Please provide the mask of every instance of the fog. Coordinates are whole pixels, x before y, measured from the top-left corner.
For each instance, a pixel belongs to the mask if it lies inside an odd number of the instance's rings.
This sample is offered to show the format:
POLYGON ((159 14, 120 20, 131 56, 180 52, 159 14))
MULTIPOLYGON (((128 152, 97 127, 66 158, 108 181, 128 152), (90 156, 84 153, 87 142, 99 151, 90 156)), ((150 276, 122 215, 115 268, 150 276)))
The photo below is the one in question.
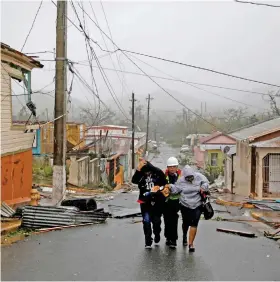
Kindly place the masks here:
MULTIPOLYGON (((166 1, 133 1, 121 2, 117 1, 103 2, 104 15, 100 1, 93 1, 91 7, 89 2, 82 2, 84 10, 96 21, 94 13, 102 30, 110 36, 105 17, 106 14, 113 40, 119 48, 156 56, 274 84, 280 84, 280 25, 279 8, 261 6, 237 3, 233 1, 184 1, 180 2, 166 1)), ((201 102, 206 103, 208 112, 217 113, 227 108, 246 106, 251 113, 262 112, 270 108, 262 95, 215 88, 204 86, 199 87, 212 93, 206 92, 181 82, 152 78, 162 87, 192 110, 200 110, 201 102)), ((34 70, 32 74, 32 91, 44 88, 43 92, 53 91, 55 86, 52 82, 55 74, 54 52, 56 36, 56 7, 51 1, 43 1, 41 9, 23 51, 25 53, 33 53, 44 65, 43 69, 34 70)), ((245 81, 150 58, 127 54, 147 74, 155 76, 173 77, 180 80, 267 93, 272 90, 275 94, 278 89, 267 85, 245 81), (153 67, 146 65, 137 59, 140 59, 153 67)), ((105 70, 107 76, 118 99, 128 116, 131 95, 133 91, 137 100, 144 104, 149 93, 154 99, 151 105, 152 109, 158 111, 181 111, 183 106, 174 100, 146 76, 123 73, 105 70)), ((1 1, 1 41, 20 51, 29 31, 39 5, 40 1, 1 1)), ((88 84, 92 86, 91 74, 87 54, 84 34, 68 21, 68 60, 81 63, 74 65, 88 84)), ((91 42, 103 68, 107 68, 142 73, 139 69, 120 52, 109 55, 91 42)), ((94 106, 97 102, 92 93, 74 76, 70 112, 81 107, 94 106)), ((93 71, 100 98, 120 116, 120 111, 113 100, 97 67, 93 71)), ((104 35, 105 43, 99 30, 85 14, 85 29, 89 36, 104 49, 115 50, 115 46, 104 35)), ((40 113, 46 108, 53 112, 53 97, 43 94, 34 94, 32 98, 40 113)), ((24 97, 13 98, 13 111, 18 111, 24 103, 24 97)), ((68 16, 75 24, 80 25, 69 1, 68 16)), ((84 24, 83 14, 78 2, 74 2, 76 9, 83 24, 84 24)), ((23 92, 17 84, 12 84, 15 95, 23 92)), ((70 86, 72 75, 68 73, 68 87, 70 86)), ((98 66, 94 60, 93 65, 98 66)))

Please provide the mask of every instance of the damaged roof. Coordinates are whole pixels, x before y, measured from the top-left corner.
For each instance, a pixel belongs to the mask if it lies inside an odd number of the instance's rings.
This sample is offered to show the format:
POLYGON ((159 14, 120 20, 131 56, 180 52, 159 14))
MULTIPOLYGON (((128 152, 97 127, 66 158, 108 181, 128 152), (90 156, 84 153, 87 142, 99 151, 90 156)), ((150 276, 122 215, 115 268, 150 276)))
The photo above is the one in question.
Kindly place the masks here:
POLYGON ((279 118, 275 118, 267 121, 256 124, 252 126, 241 129, 238 131, 233 132, 228 135, 232 136, 234 138, 241 140, 249 139, 253 137, 256 138, 256 137, 264 135, 280 130, 280 116, 279 118))
POLYGON ((29 61, 27 62, 35 67, 39 68, 43 68, 45 66, 38 61, 31 57, 26 55, 23 53, 12 48, 8 45, 2 42, 1 43, 1 53, 4 53, 6 50, 6 53, 10 52, 15 54, 18 57, 25 61, 29 61))
POLYGON ((280 137, 275 137, 277 138, 269 139, 271 140, 262 141, 254 143, 251 144, 251 146, 259 147, 264 148, 272 148, 279 147, 280 149, 280 137))

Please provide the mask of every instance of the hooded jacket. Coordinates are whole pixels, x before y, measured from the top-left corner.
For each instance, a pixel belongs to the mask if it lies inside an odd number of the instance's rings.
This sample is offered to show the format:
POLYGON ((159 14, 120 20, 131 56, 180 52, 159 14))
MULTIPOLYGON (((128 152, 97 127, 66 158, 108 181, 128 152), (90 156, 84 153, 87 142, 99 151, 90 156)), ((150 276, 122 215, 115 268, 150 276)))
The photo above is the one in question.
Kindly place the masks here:
POLYGON ((150 192, 153 187, 156 186, 164 186, 168 183, 167 182, 164 172, 160 169, 152 165, 148 161, 146 165, 142 167, 141 171, 136 170, 132 178, 132 183, 137 184, 140 191, 139 195, 139 199, 140 201, 145 203, 153 201, 165 201, 165 199, 161 192, 156 193, 156 195, 150 196, 152 195, 146 196, 143 195, 147 192, 150 192), (148 175, 146 174, 149 173, 148 175))
POLYGON ((172 184, 170 185, 171 193, 174 194, 180 194, 180 199, 179 197, 180 204, 181 204, 186 207, 192 209, 194 209, 202 205, 202 199, 200 191, 200 188, 203 188, 206 192, 209 188, 209 182, 207 178, 202 174, 198 172, 196 172, 191 168, 186 166, 182 171, 182 175, 177 182, 178 183, 172 184), (194 179, 192 183, 188 182, 185 178, 188 176, 194 176, 194 179))

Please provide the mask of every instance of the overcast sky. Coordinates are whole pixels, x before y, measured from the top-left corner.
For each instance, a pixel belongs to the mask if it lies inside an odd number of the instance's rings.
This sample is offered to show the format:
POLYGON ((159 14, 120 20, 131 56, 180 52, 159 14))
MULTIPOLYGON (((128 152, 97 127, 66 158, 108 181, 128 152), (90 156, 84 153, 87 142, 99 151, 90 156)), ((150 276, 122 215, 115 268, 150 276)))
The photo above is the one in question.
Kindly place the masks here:
MULTIPOLYGON (((115 1, 105 2, 103 4, 114 41, 120 48, 149 54, 258 80, 280 85, 280 8, 274 8, 245 4, 240 4, 233 1, 186 1, 182 2, 168 1, 131 1, 123 2, 115 1)), ((1 41, 16 49, 20 50, 28 33, 40 2, 36 1, 1 1, 1 41)), ((189 81, 214 84, 222 86, 240 88, 248 90, 265 92, 278 89, 272 87, 240 80, 142 57, 139 58, 164 72, 177 78, 189 81)), ((49 1, 43 1, 41 9, 23 52, 52 51, 55 47, 56 7, 49 1)), ((107 74, 119 100, 126 106, 133 90, 137 97, 145 97, 149 93, 154 94, 155 101, 164 102, 163 108, 168 109, 171 99, 146 77, 125 74, 124 78, 127 86, 123 94, 120 81, 115 72, 107 71, 107 74)), ((161 80, 157 80, 162 86, 170 91, 185 103, 193 104, 189 101, 206 101, 210 107, 225 103, 233 108, 241 105, 204 92, 181 83, 161 80)), ((84 36, 68 21, 68 58, 73 61, 81 61, 87 65, 87 57, 84 36)), ((203 89, 252 105, 254 110, 266 107, 262 101, 262 96, 212 88, 202 86, 203 89)), ((55 63, 43 61, 44 69, 34 71, 32 83, 33 92, 53 82, 55 63)), ((82 101, 93 101, 93 97, 79 81, 75 78, 72 96, 82 101)), ((109 92, 97 68, 93 70, 100 95, 105 102, 111 99, 109 92)), ((99 31, 86 15, 86 28, 92 39, 96 41, 105 49, 105 44, 99 31)), ((100 1, 92 1, 92 6, 102 29, 109 35, 108 30, 100 1)), ((122 68, 127 71, 140 72, 137 68, 122 55, 118 52, 122 68)), ((136 63, 150 75, 166 76, 159 72, 133 58, 136 63)), ((89 66, 75 65, 88 83, 91 84, 89 66)), ((114 68, 109 56, 100 59, 102 66, 108 68, 114 68)), ((69 2, 68 9, 68 16, 78 25, 78 21, 69 2)), ((83 1, 84 10, 95 20, 89 2, 83 1)), ((42 60, 55 58, 52 53, 38 54, 42 60)), ((98 56, 105 55, 93 42, 92 44, 98 56)), ((114 46, 106 39, 107 48, 114 51, 114 46)), ((78 3, 74 2, 81 19, 83 19, 78 3)), ((116 55, 112 55, 116 68, 120 68, 116 59, 116 55)), ((183 107, 175 102, 171 107, 180 109, 183 107)), ((53 83, 43 91, 55 89, 53 83)), ((280 1, 273 1, 274 4, 280 5, 280 1)))

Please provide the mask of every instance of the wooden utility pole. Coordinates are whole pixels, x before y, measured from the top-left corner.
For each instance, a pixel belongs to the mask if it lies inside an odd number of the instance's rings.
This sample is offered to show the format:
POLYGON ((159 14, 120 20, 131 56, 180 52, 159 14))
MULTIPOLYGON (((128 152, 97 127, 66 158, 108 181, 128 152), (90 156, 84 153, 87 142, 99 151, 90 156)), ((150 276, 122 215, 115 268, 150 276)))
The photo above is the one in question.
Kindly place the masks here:
POLYGON ((55 116, 54 127, 54 150, 53 173, 53 191, 52 195, 54 204, 59 204, 64 197, 66 185, 66 172, 65 168, 66 148, 66 97, 67 85, 66 86, 67 69, 67 1, 59 0, 57 2, 57 12, 56 35, 56 64, 55 87, 55 99, 54 112, 55 116))
POLYGON ((150 94, 149 94, 147 99, 148 101, 147 116, 147 121, 146 136, 146 141, 145 150, 147 154, 148 149, 148 145, 149 129, 149 123, 150 107, 150 101, 154 99, 150 97, 150 94))
POLYGON ((133 92, 132 95, 132 101, 131 99, 132 103, 132 170, 136 169, 135 168, 135 147, 134 149, 135 143, 134 144, 135 139, 135 123, 134 125, 135 119, 135 96, 133 92))

